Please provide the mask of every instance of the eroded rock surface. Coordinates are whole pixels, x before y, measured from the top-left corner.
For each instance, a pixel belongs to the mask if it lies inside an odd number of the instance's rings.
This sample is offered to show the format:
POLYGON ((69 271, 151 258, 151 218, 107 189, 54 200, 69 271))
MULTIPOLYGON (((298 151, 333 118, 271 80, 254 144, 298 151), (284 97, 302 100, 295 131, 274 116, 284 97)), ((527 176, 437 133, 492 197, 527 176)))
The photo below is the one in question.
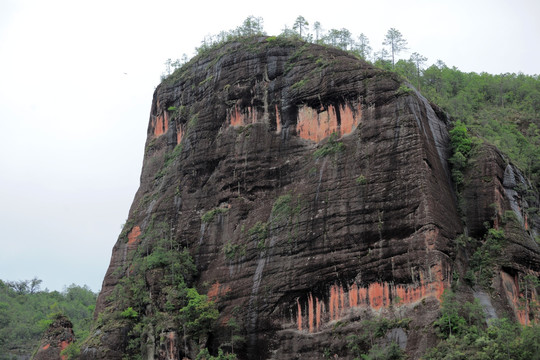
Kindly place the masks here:
MULTIPOLYGON (((118 283, 133 275, 132 260, 138 250, 150 254, 160 238, 149 235, 158 223, 166 228, 159 236, 165 236, 176 249, 187 248, 199 271, 192 284, 217 302, 220 311, 219 328, 205 341, 211 350, 226 345, 232 335, 227 323, 234 317, 245 340, 234 348, 241 359, 321 358, 324 349, 343 358, 349 358, 345 338, 359 329, 362 320, 378 315, 396 319, 406 317, 414 319, 407 329, 393 330, 386 336, 415 357, 437 340, 430 327, 438 315, 440 295, 453 279, 454 239, 464 231, 447 162, 449 155, 448 118, 396 75, 375 68, 347 53, 318 45, 279 41, 271 37, 228 43, 190 62, 156 89, 151 110, 141 184, 133 202, 127 225, 115 246, 96 309, 96 317, 124 310, 126 302, 117 296, 118 283)), ((83 359, 120 359, 128 343, 130 324, 114 326, 105 320, 83 351, 83 359)), ((155 334, 144 338, 146 350, 162 360, 193 356, 174 321, 165 320, 153 325, 155 334)), ((481 225, 494 214, 485 208, 499 195, 501 211, 512 208, 500 189, 495 193, 479 184, 465 196, 476 201, 467 208, 471 231, 481 231, 481 225)), ((144 289, 149 293, 144 315, 172 312, 166 305, 168 296, 159 282, 168 269, 153 269, 144 276, 144 289)), ((514 260, 519 260, 520 248, 530 245, 527 263, 515 271, 539 270, 537 245, 518 243, 514 260)), ((486 156, 478 166, 498 172, 476 176, 477 182, 488 176, 499 176, 500 163, 486 156)), ((522 237, 528 236, 525 230, 518 229, 522 237)))
POLYGON ((65 360, 66 356, 60 354, 67 346, 75 341, 73 330, 73 326, 70 320, 66 317, 62 315, 58 315, 54 319, 41 340, 39 349, 38 350, 32 359, 35 360, 65 360))

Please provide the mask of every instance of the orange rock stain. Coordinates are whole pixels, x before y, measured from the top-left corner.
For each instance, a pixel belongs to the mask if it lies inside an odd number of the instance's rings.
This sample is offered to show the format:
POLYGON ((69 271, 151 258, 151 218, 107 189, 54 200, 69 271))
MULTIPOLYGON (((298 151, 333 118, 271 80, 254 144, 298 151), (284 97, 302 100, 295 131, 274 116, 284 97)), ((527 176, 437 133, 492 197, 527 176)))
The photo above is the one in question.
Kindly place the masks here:
POLYGON ((162 135, 167 132, 168 128, 168 115, 166 111, 163 112, 163 113, 155 117, 155 119, 153 122, 153 135, 157 137, 162 135))
POLYGON ((231 126, 244 126, 258 122, 257 119, 262 119, 263 115, 258 111, 252 107, 248 107, 242 110, 236 105, 233 110, 229 111, 229 122, 231 126))
POLYGON ((361 119, 361 105, 354 111, 350 106, 346 105, 347 106, 341 107, 341 135, 347 134, 352 132, 359 124, 361 119))
MULTIPOLYGON (((318 142, 335 132, 340 136, 350 133, 359 125, 361 118, 361 106, 354 108, 349 105, 341 105, 337 107, 330 105, 326 108, 316 109, 307 106, 303 106, 298 109, 296 128, 296 134, 300 137, 313 141, 318 142)), ((242 109, 236 104, 228 113, 227 117, 229 125, 234 126, 244 126, 255 123, 260 122, 264 119, 265 114, 252 107, 247 107, 242 109)), ((280 133, 283 126, 278 105, 276 103, 275 108, 276 131, 280 133)))
POLYGON ((315 299, 316 303, 316 327, 317 331, 319 330, 321 322, 322 304, 319 300, 318 298, 315 299))
MULTIPOLYGON (((69 344, 70 343, 64 340, 60 344, 60 351, 62 351, 67 348, 67 347, 69 344)), ((61 355, 61 359, 64 360, 68 359, 67 358, 67 355, 61 355)))
POLYGON ((356 283, 353 283, 349 290, 349 303, 350 307, 357 307, 359 304, 359 300, 358 285, 357 287, 356 283))
POLYGON ((315 317, 314 310, 314 303, 312 294, 310 294, 308 298, 308 316, 309 332, 311 332, 311 334, 314 330, 314 315, 315 317))
POLYGON ((301 107, 298 112, 298 116, 296 128, 297 134, 302 138, 318 142, 335 132, 340 136, 350 133, 357 127, 360 122, 361 107, 353 110, 349 105, 335 107, 331 105, 324 109, 317 110, 306 106, 301 107), (338 111, 339 113, 339 121, 338 120, 338 111))
POLYGON ((175 357, 174 344, 175 346, 175 333, 173 332, 169 332, 167 336, 168 342, 169 342, 169 346, 167 352, 167 358, 172 359, 176 358, 175 357))
POLYGON ((345 295, 343 287, 342 286, 339 288, 340 292, 340 303, 341 307, 339 308, 344 309, 345 307, 345 295))
POLYGON ((361 287, 354 283, 347 287, 336 283, 329 287, 328 308, 325 307, 325 302, 309 293, 305 304, 307 313, 307 326, 302 320, 302 305, 299 299, 296 300, 297 314, 297 327, 299 331, 306 330, 311 333, 319 330, 323 323, 338 320, 344 316, 349 309, 360 308, 369 308, 376 310, 393 306, 401 306, 415 303, 427 297, 434 297, 440 301, 443 292, 447 284, 443 279, 441 265, 432 267, 432 280, 421 279, 420 284, 400 285, 395 285, 385 282, 378 282, 372 283, 365 287, 361 287))
POLYGON ((276 103, 275 107, 276 121, 276 125, 277 133, 280 133, 282 128, 280 116, 278 105, 276 103))
POLYGON ((210 288, 207 294, 208 299, 212 301, 218 301, 220 297, 225 295, 231 291, 230 287, 221 285, 219 282, 215 282, 210 288))
POLYGON ((338 298, 339 290, 337 285, 333 285, 330 290, 329 308, 330 312, 330 320, 336 320, 339 316, 339 307, 338 298))
POLYGON ((297 301, 297 320, 298 330, 301 331, 302 329, 302 311, 301 306, 298 298, 297 301))
POLYGON ((141 230, 139 226, 134 226, 128 235, 128 244, 130 245, 138 243, 139 239, 139 237, 141 234, 141 230))
MULTIPOLYGON (((511 305, 518 321, 523 325, 530 325, 531 321, 529 315, 531 307, 537 307, 540 305, 535 292, 533 291, 529 298, 525 298, 520 290, 519 284, 519 280, 517 276, 513 277, 502 270, 500 274, 504 290, 508 301, 511 305)), ((537 323, 540 319, 535 318, 533 322, 537 323)))
POLYGON ((386 300, 384 289, 384 285, 379 283, 374 283, 369 285, 368 290, 369 303, 373 309, 377 310, 384 306, 384 300, 386 300))

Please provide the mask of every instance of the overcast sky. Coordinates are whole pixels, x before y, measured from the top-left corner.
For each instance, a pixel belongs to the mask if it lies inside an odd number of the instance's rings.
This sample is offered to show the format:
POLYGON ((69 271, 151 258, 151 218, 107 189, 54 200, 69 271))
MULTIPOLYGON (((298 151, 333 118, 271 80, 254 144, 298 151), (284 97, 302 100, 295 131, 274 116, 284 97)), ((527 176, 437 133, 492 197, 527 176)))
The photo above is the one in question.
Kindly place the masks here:
POLYGON ((72 283, 89 286, 95 291, 99 290, 109 262, 112 248, 119 234, 138 186, 152 94, 160 79, 167 58, 180 58, 184 52, 191 58, 204 36, 238 27, 248 15, 263 17, 265 30, 271 35, 279 33, 285 25, 291 27, 297 15, 302 15, 312 24, 318 20, 325 30, 347 28, 357 37, 362 32, 368 37, 374 50, 379 51, 385 34, 392 27, 399 30, 408 42, 410 50, 400 55, 407 59, 413 51, 427 56, 429 66, 439 59, 464 71, 499 73, 514 72, 540 74, 540 51, 538 45, 540 4, 539 0, 358 1, 204 1, 28 0, 0 0, 0 280, 21 280, 37 277, 43 280, 42 289, 61 290, 72 283))

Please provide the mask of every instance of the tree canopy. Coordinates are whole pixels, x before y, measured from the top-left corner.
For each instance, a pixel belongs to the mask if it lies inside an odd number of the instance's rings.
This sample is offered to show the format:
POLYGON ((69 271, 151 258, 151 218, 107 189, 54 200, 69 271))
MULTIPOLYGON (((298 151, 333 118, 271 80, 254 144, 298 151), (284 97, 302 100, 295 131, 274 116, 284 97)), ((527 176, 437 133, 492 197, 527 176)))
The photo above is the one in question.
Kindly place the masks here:
POLYGON ((12 359, 14 355, 30 355, 36 349, 43 333, 52 322, 56 314, 61 313, 65 315, 72 321, 76 338, 81 340, 88 334, 97 296, 86 286, 80 286, 73 284, 67 287, 61 292, 56 291, 40 290, 41 280, 36 277, 30 280, 12 281, 0 281, 0 360, 12 359))
POLYGON ((392 66, 394 69, 395 63, 395 56, 399 54, 403 50, 407 49, 407 41, 403 37, 400 31, 394 28, 388 30, 382 45, 388 45, 390 48, 390 52, 392 59, 392 66))
POLYGON ((303 32, 305 37, 309 24, 306 19, 302 16, 298 16, 296 19, 294 24, 293 25, 293 30, 297 31, 300 37, 302 38, 303 36, 303 32))

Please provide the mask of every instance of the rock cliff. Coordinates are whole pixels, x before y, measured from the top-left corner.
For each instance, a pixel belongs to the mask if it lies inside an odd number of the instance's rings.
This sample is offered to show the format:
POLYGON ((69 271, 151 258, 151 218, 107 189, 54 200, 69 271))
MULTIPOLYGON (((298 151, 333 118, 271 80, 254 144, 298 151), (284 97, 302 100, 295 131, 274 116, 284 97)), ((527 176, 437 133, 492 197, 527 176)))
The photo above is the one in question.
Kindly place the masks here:
POLYGON ((34 360, 64 360, 68 357, 61 355, 62 350, 75 341, 75 337, 73 331, 73 326, 70 320, 66 317, 62 315, 56 316, 44 335, 40 342, 40 346, 36 353, 32 358, 34 360))
MULTIPOLYGON (((448 160, 451 154, 448 117, 396 74, 382 71, 340 50, 272 37, 263 37, 227 43, 193 59, 159 85, 153 97, 140 186, 129 213, 129 219, 113 250, 96 309, 96 329, 81 351, 84 359, 121 359, 124 354, 142 354, 144 358, 172 359, 195 358, 196 348, 206 346, 214 354, 220 346, 244 359, 320 358, 324 355, 350 358, 346 338, 378 315, 396 322, 378 342, 394 340, 410 355, 416 358, 437 340, 430 326, 438 314, 441 295, 468 266, 454 241, 463 232, 482 238, 486 230, 484 223, 507 229, 511 237, 506 264, 499 267, 493 281, 494 292, 486 301, 496 314, 506 312, 525 321, 530 317, 517 304, 521 296, 519 276, 540 271, 540 251, 532 236, 538 228, 538 219, 526 219, 523 215, 528 204, 523 193, 530 188, 525 178, 494 147, 479 145, 460 202, 451 178, 448 160), (189 339, 177 298, 182 297, 178 289, 185 284, 214 301, 220 314, 209 333, 189 339), (509 211, 520 215, 515 222, 501 221, 509 211), (404 318, 411 319, 407 325, 399 325, 404 318), (521 193, 514 188, 522 183, 521 193)), ((469 288, 457 286, 464 299, 477 294, 469 288)))

